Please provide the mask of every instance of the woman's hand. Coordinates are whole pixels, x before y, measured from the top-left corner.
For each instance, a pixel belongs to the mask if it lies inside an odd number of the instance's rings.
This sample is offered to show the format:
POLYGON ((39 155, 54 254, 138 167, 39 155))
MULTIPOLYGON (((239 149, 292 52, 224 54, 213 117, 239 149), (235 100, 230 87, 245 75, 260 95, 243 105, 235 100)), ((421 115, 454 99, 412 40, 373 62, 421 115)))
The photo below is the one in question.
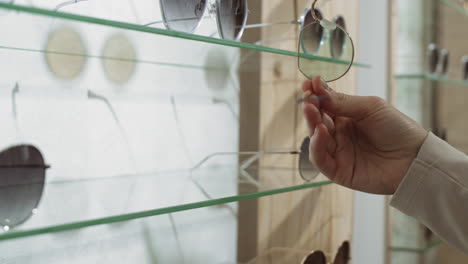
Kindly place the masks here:
POLYGON ((306 81, 303 86, 304 98, 315 96, 322 98, 328 97, 329 99, 304 103, 304 112, 311 133, 310 156, 311 161, 331 180, 341 185, 360 191, 378 194, 393 194, 404 177, 417 154, 426 137, 428 132, 414 121, 378 97, 352 96, 336 92, 329 88, 327 84, 318 77, 311 81, 306 81))

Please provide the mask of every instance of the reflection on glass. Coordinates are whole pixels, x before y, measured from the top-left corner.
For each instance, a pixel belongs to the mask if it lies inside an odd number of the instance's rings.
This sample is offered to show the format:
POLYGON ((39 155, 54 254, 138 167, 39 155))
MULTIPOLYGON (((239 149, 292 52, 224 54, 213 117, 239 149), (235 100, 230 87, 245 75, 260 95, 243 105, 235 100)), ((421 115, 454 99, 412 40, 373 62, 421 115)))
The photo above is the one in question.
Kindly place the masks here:
POLYGON ((67 27, 61 27, 54 30, 49 36, 46 44, 45 53, 45 58, 50 71, 56 76, 61 79, 67 80, 71 80, 79 76, 83 72, 86 62, 86 57, 81 54, 86 54, 86 50, 84 42, 78 32, 71 28, 67 27))
POLYGON ((134 74, 136 69, 136 62, 137 58, 136 51, 132 43, 125 35, 121 34, 115 34, 106 40, 102 53, 102 63, 105 74, 108 79, 113 82, 117 84, 124 84, 129 81, 134 74), (118 60, 114 59, 107 59, 110 58, 119 58, 118 60))

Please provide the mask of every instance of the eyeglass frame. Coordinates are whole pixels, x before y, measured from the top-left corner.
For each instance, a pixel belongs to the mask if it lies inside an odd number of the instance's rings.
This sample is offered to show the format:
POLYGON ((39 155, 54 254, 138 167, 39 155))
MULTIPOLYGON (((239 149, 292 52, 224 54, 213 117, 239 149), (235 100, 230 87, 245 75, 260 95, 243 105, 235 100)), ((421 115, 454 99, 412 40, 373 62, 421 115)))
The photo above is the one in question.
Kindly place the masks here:
MULTIPOLYGON (((313 17, 316 19, 315 23, 319 22, 321 26, 326 29, 325 23, 329 23, 328 27, 332 24, 340 29, 347 35, 349 39, 351 44, 351 48, 353 49, 352 56, 350 61, 349 66, 345 72, 337 78, 330 80, 326 80, 326 82, 332 82, 340 79, 347 74, 350 70, 354 61, 355 55, 354 48, 354 44, 353 40, 349 34, 345 29, 338 25, 325 19, 321 19, 316 16, 315 12, 311 12, 313 17)), ((301 41, 300 37, 299 38, 298 59, 298 68, 301 73, 307 78, 309 79, 308 75, 303 72, 300 66, 301 54, 301 41)), ((312 10, 316 10, 315 5, 318 0, 314 0, 313 4, 312 5, 312 10)), ((301 29, 300 35, 301 36, 304 29, 305 28, 301 29)), ((307 55, 309 53, 302 53, 307 55)), ((309 54, 312 55, 314 54, 309 54)))

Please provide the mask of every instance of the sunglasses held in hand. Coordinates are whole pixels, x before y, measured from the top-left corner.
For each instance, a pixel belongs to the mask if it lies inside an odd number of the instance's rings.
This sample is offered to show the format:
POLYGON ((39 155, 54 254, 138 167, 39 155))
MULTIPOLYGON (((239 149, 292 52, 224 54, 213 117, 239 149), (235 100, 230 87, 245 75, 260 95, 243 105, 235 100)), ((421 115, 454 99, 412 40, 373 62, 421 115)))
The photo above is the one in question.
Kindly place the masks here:
MULTIPOLYGON (((329 21, 321 17, 318 17, 315 12, 310 12, 315 20, 303 28, 300 33, 299 40, 298 68, 309 80, 319 76, 326 82, 331 82, 339 79, 347 73, 353 64, 354 58, 354 45, 351 38, 345 29, 346 25, 343 17, 337 16, 333 21, 329 21)), ((315 10, 315 5, 318 0, 314 0, 311 10, 315 10)))

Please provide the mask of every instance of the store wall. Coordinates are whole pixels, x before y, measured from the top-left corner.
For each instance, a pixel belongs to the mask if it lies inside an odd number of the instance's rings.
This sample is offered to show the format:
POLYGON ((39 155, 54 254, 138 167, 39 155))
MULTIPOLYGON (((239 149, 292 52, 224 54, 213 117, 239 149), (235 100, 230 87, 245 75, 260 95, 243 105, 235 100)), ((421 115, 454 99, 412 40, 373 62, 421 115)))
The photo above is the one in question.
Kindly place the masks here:
MULTIPOLYGON (((0 90, 1 149, 20 143, 33 144, 41 149, 51 169, 47 171, 47 183, 37 213, 17 229, 23 229, 78 220, 90 219, 137 211, 141 208, 156 208, 206 198, 190 179, 187 170, 209 154, 222 151, 236 151, 238 147, 238 82, 235 72, 205 69, 204 65, 227 61, 229 65, 238 60, 238 50, 149 34, 120 31, 116 29, 66 21, 6 13, 0 16, 3 42, 15 47, 43 49, 49 33, 60 27, 71 27, 83 37, 87 54, 100 54, 106 39, 115 33, 124 34, 135 48, 138 59, 172 63, 185 63, 200 66, 193 68, 137 63, 134 76, 124 85, 116 85, 106 79, 100 59, 88 58, 83 73, 72 81, 59 80, 48 68, 44 54, 0 49, 0 71, 2 75, 0 90), (104 101, 88 97, 88 91, 107 98, 113 109, 104 101), (16 83, 18 88, 15 104, 12 99, 12 93, 16 83), (144 180, 138 177, 142 174, 149 175, 144 180), (17 112, 16 121, 13 116, 14 107, 17 112)), ((236 219, 231 210, 206 208, 196 211, 156 217, 136 221, 11 241, 0 242, 0 263, 182 263, 184 258, 191 258, 185 263, 233 263, 236 259, 236 219)), ((65 11, 141 24, 161 20, 158 1, 99 1, 84 2, 64 8, 65 11)), ((208 35, 216 31, 215 19, 204 19, 199 33, 208 35)), ((237 190, 237 181, 220 182, 217 191, 235 194, 237 190)), ((51 8, 61 1, 25 1, 16 2, 51 8)), ((235 165, 237 157, 230 161, 235 165)))

